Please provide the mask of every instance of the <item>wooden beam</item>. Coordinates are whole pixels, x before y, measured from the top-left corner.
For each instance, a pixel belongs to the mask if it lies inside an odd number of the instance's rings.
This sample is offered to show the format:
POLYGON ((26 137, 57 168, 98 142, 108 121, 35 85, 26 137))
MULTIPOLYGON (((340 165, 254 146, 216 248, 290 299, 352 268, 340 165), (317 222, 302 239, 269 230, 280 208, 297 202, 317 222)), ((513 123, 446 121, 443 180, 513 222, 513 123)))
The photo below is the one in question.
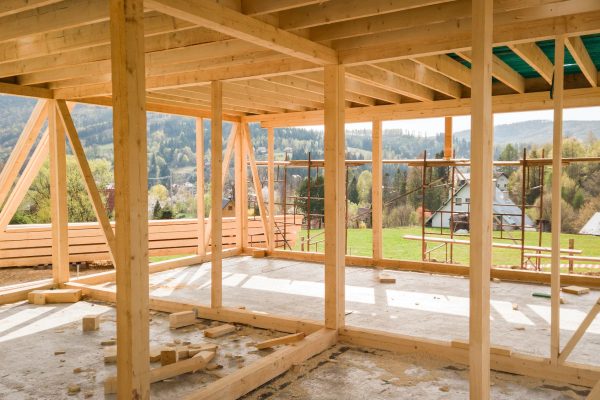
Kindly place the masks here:
POLYGON ((383 221, 382 217, 383 209, 383 167, 382 127, 382 120, 374 120, 372 123, 372 210, 372 256, 375 261, 383 259, 383 238, 382 233, 383 221))
MULTIPOLYGON (((494 55, 492 58, 493 67, 492 68, 492 76, 505 84, 520 94, 525 92, 525 80, 519 73, 514 70, 498 57, 494 55)), ((470 51, 456 52, 460 57, 471 63, 472 63, 472 55, 470 51)))
POLYGON ((243 251, 248 245, 248 179, 247 156, 248 150, 246 142, 244 139, 246 132, 250 130, 248 124, 244 123, 241 126, 242 130, 239 138, 240 144, 240 153, 236 155, 237 166, 236 170, 239 174, 240 186, 240 195, 238 198, 240 205, 240 215, 241 219, 240 223, 241 235, 241 246, 243 251))
POLYGON ((203 257, 206 253, 206 247, 205 238, 206 234, 204 196, 204 182, 205 178, 204 169, 204 139, 203 118, 196 118, 195 122, 196 136, 196 177, 197 181, 196 186, 196 199, 198 228, 198 247, 197 254, 203 257))
POLYGON ((68 213, 67 206, 67 182, 66 159, 66 141, 64 128, 60 122, 60 118, 56 105, 56 101, 50 101, 48 113, 49 144, 50 162, 50 195, 52 230, 52 271, 54 283, 59 284, 69 281, 68 213))
POLYGON ((574 37, 568 37, 565 42, 567 48, 577 63, 586 78, 592 87, 596 87, 598 84, 598 71, 585 46, 585 45, 580 37, 576 36, 574 37))
POLYGON ((115 257, 115 236, 95 181, 78 134, 70 113, 70 109, 74 108, 74 104, 67 105, 64 100, 57 100, 56 104, 61 121, 65 129, 73 152, 76 158, 79 169, 82 176, 97 220, 103 231, 109 251, 109 255, 114 267, 117 268, 115 257))
POLYGON ((373 66, 359 66, 348 69, 347 73, 354 78, 375 86, 412 98, 422 101, 433 101, 434 97, 434 92, 430 89, 401 77, 390 72, 373 66))
POLYGON ((4 17, 8 15, 16 14, 21 12, 28 11, 32 10, 39 7, 43 7, 49 5, 59 2, 63 0, 4 0, 0 5, 0 17, 4 17))
POLYGON ((587 400, 600 400, 600 381, 598 381, 595 386, 594 386, 586 399, 587 400))
POLYGON ((340 65, 330 65, 324 67, 325 125, 324 140, 325 186, 325 326, 330 329, 341 329, 345 323, 345 191, 345 133, 344 88, 345 78, 344 67, 340 65))
POLYGON ((561 352, 558 358, 558 363, 563 364, 565 363, 567 359, 596 317, 600 312, 600 298, 592 307, 580 325, 571 337, 561 352))
POLYGON ((242 253, 244 245, 243 240, 243 231, 246 227, 243 219, 245 218, 243 210, 243 203, 242 199, 247 196, 247 191, 243 190, 244 186, 242 181, 243 177, 242 170, 241 171, 244 158, 242 158, 243 152, 242 150, 244 143, 243 137, 244 133, 244 128, 242 125, 236 135, 234 153, 234 187, 235 209, 235 216, 236 222, 235 226, 236 244, 236 248, 242 253))
POLYGON ((561 208, 562 154, 563 132, 563 104, 565 37, 561 35, 555 39, 555 64, 554 77, 553 108, 554 113, 553 124, 552 167, 552 185, 551 232, 552 253, 551 262, 551 338, 550 352, 552 364, 557 364, 560 350, 560 241, 562 225, 561 220, 561 208))
POLYGON ((53 91, 45 88, 25 86, 8 83, 0 82, 0 93, 17 96, 31 97, 47 99, 53 99, 54 97, 53 91))
POLYGON ((39 134, 39 132, 47 117, 47 101, 39 100, 33 110, 15 145, 13 147, 10 155, 3 168, 0 172, 0 207, 1 207, 24 164, 39 134))
POLYGON ((251 15, 259 15, 273 13, 309 5, 322 3, 329 0, 242 0, 242 10, 244 14, 251 15))
POLYGON ((534 41, 530 43, 514 43, 509 45, 510 49, 521 58, 530 66, 539 73, 546 82, 552 84, 553 67, 554 68, 552 63, 546 55, 534 41))
POLYGON ((435 71, 468 87, 471 87, 471 72, 469 68, 459 62, 444 54, 445 55, 436 55, 413 58, 413 60, 423 65, 431 70, 435 71))
POLYGON ((149 276, 148 263, 147 144, 145 98, 145 71, 143 15, 143 0, 110 0, 112 72, 113 121, 115 173, 115 226, 116 250, 115 259, 118 267, 116 271, 117 303, 117 392, 119 398, 129 398, 148 399, 150 383, 149 364, 149 276))
POLYGON ((309 335, 303 340, 293 346, 289 346, 279 349, 255 362, 224 377, 184 397, 187 400, 197 399, 208 400, 234 400, 239 398, 265 383, 284 373, 295 364, 298 364, 326 350, 335 344, 338 332, 332 330, 322 329, 309 335))
POLYGON ((469 262, 470 266, 470 299, 469 334, 470 400, 486 400, 490 398, 490 275, 492 263, 493 144, 492 83, 492 61, 493 0, 482 0, 472 2, 473 25, 472 30, 473 49, 472 70, 471 152, 471 184, 470 231, 471 241, 469 262))
POLYGON ((268 151, 268 203, 269 227, 268 232, 270 236, 268 240, 268 250, 273 251, 275 247, 275 241, 276 237, 275 230, 275 180, 274 157, 274 128, 267 128, 268 144, 267 153, 268 151))
POLYGON ((453 127, 452 121, 453 123, 452 117, 445 117, 445 123, 444 146, 444 158, 449 159, 453 158, 453 130, 452 125, 453 127))
POLYGON ((285 54, 322 65, 337 62, 337 55, 334 50, 278 28, 208 0, 146 0, 147 6, 158 11, 214 30, 285 54))
POLYGON ((222 196, 223 192, 222 171, 223 158, 222 147, 222 82, 214 80, 211 84, 211 108, 212 112, 211 121, 211 225, 211 307, 218 308, 222 306, 222 196))

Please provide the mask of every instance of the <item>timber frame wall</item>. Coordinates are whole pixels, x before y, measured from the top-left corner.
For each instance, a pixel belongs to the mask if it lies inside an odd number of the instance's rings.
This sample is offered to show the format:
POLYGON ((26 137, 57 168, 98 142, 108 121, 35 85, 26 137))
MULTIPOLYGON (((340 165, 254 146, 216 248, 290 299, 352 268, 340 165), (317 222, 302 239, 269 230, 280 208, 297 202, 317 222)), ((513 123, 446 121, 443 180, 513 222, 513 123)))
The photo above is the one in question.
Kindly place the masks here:
MULTIPOLYGON (((339 341, 389 350, 426 352, 470 365, 470 399, 490 399, 490 369, 594 387, 589 398, 600 398, 600 368, 570 363, 566 359, 600 310, 597 303, 564 348, 560 349, 560 282, 580 282, 585 278, 560 275, 560 207, 552 208, 552 272, 548 274, 492 270, 491 261, 492 113, 554 108, 553 169, 561 169, 562 107, 600 106, 596 50, 588 51, 600 34, 600 3, 587 0, 417 0, 392 2, 379 0, 158 0, 6 0, 0 3, 0 93, 40 98, 0 178, 0 227, 4 229, 48 154, 50 159, 53 282, 42 286, 81 287, 87 296, 117 304, 118 398, 149 399, 148 309, 170 312, 194 309, 207 318, 291 332, 304 331, 310 335, 297 346, 278 350, 259 361, 190 394, 189 398, 233 400, 339 341), (243 200, 236 203, 236 229, 240 239, 235 248, 223 251, 221 209, 214 209, 205 229, 198 228, 197 255, 160 263, 148 264, 146 110, 197 117, 197 138, 201 138, 202 117, 212 119, 211 184, 213 205, 220 203, 222 181, 233 157, 236 189, 245 194, 249 165, 257 193, 261 192, 248 123, 257 122, 268 130, 269 199, 273 197, 273 128, 306 125, 325 125, 326 254, 309 256, 325 264, 325 321, 308 321, 222 307, 221 259, 249 250, 247 208, 243 200), (375 207, 373 258, 345 257, 344 123, 373 122, 374 182, 381 182, 381 121, 444 116, 451 132, 451 116, 472 115, 472 242, 469 267, 384 260, 381 251, 381 206, 375 207), (470 276, 470 337, 468 348, 453 347, 450 343, 346 326, 345 321, 344 268, 347 263, 464 274, 470 276), (551 282, 552 308, 550 359, 491 351, 489 316, 489 276, 551 282), (116 271, 79 279, 70 279, 65 176, 66 136, 75 154, 116 271), (114 231, 105 214, 69 110, 78 102, 114 107, 116 218, 114 231), (211 260, 211 305, 184 303, 149 297, 148 273, 211 260), (535 72, 525 75, 513 69, 494 50, 507 47, 535 72), (220 138, 223 120, 234 123, 233 135, 223 150, 220 138), (565 75, 565 47, 578 68, 565 75), (116 279, 117 291, 92 286, 116 279), (542 49, 553 43, 552 58, 542 49), (49 127, 38 136, 46 117, 49 127)), ((273 209, 257 198, 270 256, 298 256, 274 249, 273 209)), ((1 302, 14 301, 33 288, 26 287, 0 293, 1 302)), ((561 174, 553 174, 553 198, 560 198, 561 174)), ((381 185, 375 184, 373 202, 381 205, 381 185)), ((198 196, 198 209, 204 209, 203 198, 198 196)), ((204 153, 199 139, 197 154, 204 153)))

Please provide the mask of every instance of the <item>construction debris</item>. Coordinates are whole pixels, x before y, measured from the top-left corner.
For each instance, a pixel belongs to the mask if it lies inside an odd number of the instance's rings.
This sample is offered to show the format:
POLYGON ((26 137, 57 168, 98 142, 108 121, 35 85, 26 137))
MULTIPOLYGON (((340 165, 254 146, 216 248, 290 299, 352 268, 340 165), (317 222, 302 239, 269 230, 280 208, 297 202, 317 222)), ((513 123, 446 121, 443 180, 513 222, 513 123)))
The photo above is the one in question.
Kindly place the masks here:
POLYGON ((176 349, 172 348, 163 348, 161 351, 161 359, 160 357, 161 365, 164 366, 169 365, 177 362, 178 360, 177 356, 178 354, 176 349))
POLYGON ((175 329, 195 324, 196 322, 196 315, 195 311, 184 311, 180 312, 173 313, 169 315, 169 324, 171 329, 175 329))
POLYGON ((306 335, 302 332, 298 333, 289 335, 264 341, 256 344, 255 347, 260 350, 270 348, 278 345, 282 345, 296 342, 302 340, 306 335))
POLYGON ((68 395, 73 395, 79 393, 81 389, 79 385, 75 384, 70 384, 67 389, 68 389, 68 395))
POLYGON ((73 303, 77 302, 81 299, 82 293, 81 289, 56 289, 54 290, 35 290, 28 293, 28 302, 32 304, 60 303, 73 303))
POLYGON ((378 278, 380 283, 396 283, 396 279, 395 277, 384 272, 380 272, 378 278))
POLYGON ((82 322, 82 329, 84 332, 91 331, 95 331, 99 329, 100 325, 100 315, 87 315, 83 317, 82 322))
POLYGON ((116 345, 116 340, 112 339, 108 340, 101 341, 101 346, 111 346, 116 345))
POLYGON ((213 327, 205 330, 204 332, 204 336, 210 338, 217 338, 224 335, 234 332, 235 332, 236 329, 234 325, 227 324, 223 324, 223 325, 213 327))
POLYGON ((252 252, 252 256, 255 258, 264 258, 266 255, 266 250, 262 249, 254 249, 252 252))
POLYGON ((573 286, 567 286, 562 288, 561 290, 566 293, 579 295, 586 294, 590 292, 589 288, 572 285, 573 286))
POLYGON ((104 348, 104 360, 105 364, 116 363, 117 355, 117 346, 110 346, 104 348))

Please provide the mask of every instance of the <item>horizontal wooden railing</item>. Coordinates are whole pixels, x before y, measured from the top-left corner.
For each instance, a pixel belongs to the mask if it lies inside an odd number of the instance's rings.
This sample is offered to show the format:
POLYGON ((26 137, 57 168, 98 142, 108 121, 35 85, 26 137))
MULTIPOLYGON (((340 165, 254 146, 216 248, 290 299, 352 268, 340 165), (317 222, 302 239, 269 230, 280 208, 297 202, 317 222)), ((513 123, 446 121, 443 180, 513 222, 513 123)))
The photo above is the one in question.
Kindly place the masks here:
MULTIPOLYGON (((51 264, 51 224, 27 224, 25 225, 9 225, 5 231, 0 232, 0 267, 30 266, 51 264)), ((179 219, 175 220, 149 220, 149 255, 154 256, 196 254, 198 243, 198 226, 197 219, 179 219)), ((109 261, 108 248, 101 228, 97 222, 91 223, 69 223, 69 244, 70 262, 76 262, 109 261)), ((235 218, 223 218, 223 226, 222 235, 224 248, 232 248, 238 245, 235 218)), ((251 218, 248 222, 248 235, 253 237, 253 246, 258 247, 265 243, 264 231, 260 219, 251 218)), ((286 232, 288 241, 294 242, 301 225, 301 216, 286 215, 287 228, 286 232)), ((284 216, 275 216, 276 222, 283 224, 284 216)))

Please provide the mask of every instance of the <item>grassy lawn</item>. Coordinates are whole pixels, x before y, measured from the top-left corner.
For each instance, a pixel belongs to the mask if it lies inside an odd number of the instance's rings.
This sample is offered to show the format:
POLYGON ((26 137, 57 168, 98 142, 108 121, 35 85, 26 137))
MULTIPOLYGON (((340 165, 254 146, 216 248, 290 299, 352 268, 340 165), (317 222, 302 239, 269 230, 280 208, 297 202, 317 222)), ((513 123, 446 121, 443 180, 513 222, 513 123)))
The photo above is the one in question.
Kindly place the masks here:
MULTIPOLYGON (((412 260, 421 260, 421 241, 404 239, 405 235, 421 236, 421 227, 403 227, 401 228, 389 228, 383 229, 383 254, 385 258, 412 260)), ((370 229, 348 229, 348 250, 346 254, 360 256, 372 256, 372 233, 370 229)), ((581 255, 600 257, 600 238, 587 235, 561 234, 561 243, 563 248, 568 248, 569 239, 575 239, 575 248, 583 251, 581 255)), ((495 265, 520 265, 520 250, 493 248, 493 261, 495 265)), ((469 246, 456 244, 454 248, 454 262, 461 263, 468 263, 469 251, 469 246)), ((431 258, 440 261, 446 261, 446 246, 443 246, 431 253, 431 258)), ((538 232, 526 232, 526 245, 538 246, 538 232)), ((542 233, 542 246, 550 247, 551 239, 551 233, 542 233)), ((428 242, 428 249, 437 247, 442 243, 428 242)), ((503 243, 513 243, 508 239, 494 239, 494 242, 503 243)), ((435 235, 432 230, 428 230, 427 236, 439 236, 439 229, 435 235)), ((311 238, 323 231, 314 229, 311 233, 311 238)), ((319 243, 318 251, 323 252, 324 243, 319 243)), ((550 264, 550 259, 542 259, 542 264, 550 264)), ((295 250, 300 250, 300 241, 297 240, 295 250)), ((520 232, 514 232, 513 236, 520 239, 520 232)), ((467 235, 454 238, 468 240, 467 235)), ((300 236, 306 237, 306 231, 301 231, 300 236)), ((494 232, 495 237, 500 236, 500 232, 494 232)), ((322 240, 324 235, 320 235, 317 240, 322 240)), ((508 236, 505 231, 504 236, 508 236)), ((314 251, 314 246, 310 249, 314 251)))

